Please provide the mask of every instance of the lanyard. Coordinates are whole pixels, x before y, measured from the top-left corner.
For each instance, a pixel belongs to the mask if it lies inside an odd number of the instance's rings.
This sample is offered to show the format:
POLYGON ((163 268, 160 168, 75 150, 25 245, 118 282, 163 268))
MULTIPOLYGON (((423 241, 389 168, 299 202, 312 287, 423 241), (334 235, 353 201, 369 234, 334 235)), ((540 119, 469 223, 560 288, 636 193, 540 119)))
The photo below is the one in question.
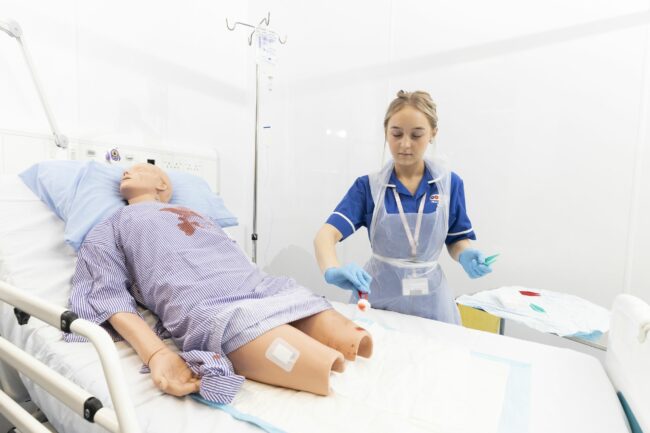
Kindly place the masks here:
POLYGON ((399 194, 393 186, 393 191, 402 223, 406 233, 411 249, 412 258, 415 258, 417 253, 417 249, 422 220, 425 201, 427 194, 423 194, 418 211, 415 229, 413 235, 405 215, 399 194))

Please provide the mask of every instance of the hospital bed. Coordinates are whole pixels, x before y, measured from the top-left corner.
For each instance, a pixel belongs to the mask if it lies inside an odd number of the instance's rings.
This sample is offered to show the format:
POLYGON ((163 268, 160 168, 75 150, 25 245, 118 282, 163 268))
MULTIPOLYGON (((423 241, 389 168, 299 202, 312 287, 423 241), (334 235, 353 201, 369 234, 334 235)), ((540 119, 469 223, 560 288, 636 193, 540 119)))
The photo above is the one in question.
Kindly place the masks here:
MULTIPOLYGON (((267 431, 358 431, 451 432, 474 431, 501 433, 582 432, 624 433, 630 430, 614 388, 603 367, 595 358, 576 352, 395 313, 373 310, 361 316, 352 305, 333 303, 337 309, 370 329, 375 337, 376 352, 372 359, 349 365, 347 372, 332 378, 333 396, 321 397, 247 381, 231 406, 238 412, 218 409, 189 398, 178 398, 160 393, 153 385, 148 375, 138 373, 141 363, 132 349, 124 341, 115 344, 131 404, 134 406, 139 432, 247 432, 260 431, 256 425, 236 418, 252 417, 254 422, 274 426, 267 431)), ((2 175, 0 179, 0 280, 55 306, 66 307, 75 261, 75 255, 63 242, 63 223, 14 175, 2 175)), ((59 330, 33 317, 24 325, 19 324, 11 305, 0 304, 0 336, 99 399, 105 407, 114 407, 96 351, 88 343, 64 343, 59 330)), ((27 377, 2 364, 3 383, 11 385, 10 395, 18 400, 28 395, 44 413, 58 433, 107 431, 85 419, 27 377)))

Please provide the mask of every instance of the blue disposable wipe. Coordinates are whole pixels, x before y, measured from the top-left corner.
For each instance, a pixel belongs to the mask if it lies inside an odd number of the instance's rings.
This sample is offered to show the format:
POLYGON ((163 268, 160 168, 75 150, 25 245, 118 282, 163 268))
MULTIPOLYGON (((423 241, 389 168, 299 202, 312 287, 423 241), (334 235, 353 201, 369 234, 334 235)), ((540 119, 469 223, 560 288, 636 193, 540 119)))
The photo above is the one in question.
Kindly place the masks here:
POLYGON ((264 431, 270 433, 286 433, 286 431, 280 429, 254 416, 240 412, 231 405, 222 404, 209 401, 203 398, 198 394, 191 394, 191 397, 195 400, 211 407, 225 411, 235 419, 249 423, 258 427, 264 431))

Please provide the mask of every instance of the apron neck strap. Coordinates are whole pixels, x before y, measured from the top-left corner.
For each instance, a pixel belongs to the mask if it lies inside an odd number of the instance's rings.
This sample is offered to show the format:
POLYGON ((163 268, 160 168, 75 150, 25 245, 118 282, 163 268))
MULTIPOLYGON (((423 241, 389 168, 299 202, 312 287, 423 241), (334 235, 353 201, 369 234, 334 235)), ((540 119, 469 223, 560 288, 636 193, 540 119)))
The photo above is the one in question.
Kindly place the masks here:
POLYGON ((407 236, 411 250, 412 257, 415 258, 417 254, 417 249, 423 215, 425 201, 427 194, 423 194, 419 205, 414 233, 411 233, 410 227, 406 218, 406 217, 399 194, 396 189, 396 187, 392 187, 392 188, 398 209, 401 221, 407 236))

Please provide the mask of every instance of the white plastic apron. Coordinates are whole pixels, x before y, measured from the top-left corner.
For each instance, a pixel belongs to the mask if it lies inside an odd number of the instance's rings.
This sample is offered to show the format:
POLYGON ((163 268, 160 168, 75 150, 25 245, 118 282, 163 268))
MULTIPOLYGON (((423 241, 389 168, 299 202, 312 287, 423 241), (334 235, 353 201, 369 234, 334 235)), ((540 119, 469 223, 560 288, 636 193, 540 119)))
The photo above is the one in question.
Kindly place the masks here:
MULTIPOLYGON (((373 255, 365 266, 366 271, 373 277, 369 299, 373 307, 452 323, 460 324, 460 316, 444 274, 437 261, 445 242, 448 230, 450 187, 450 174, 441 163, 425 159, 425 164, 438 188, 438 205, 436 211, 428 214, 423 213, 424 202, 418 202, 418 213, 403 214, 398 196, 398 214, 387 214, 385 207, 385 194, 394 194, 394 186, 389 186, 389 181, 395 165, 392 160, 378 172, 369 176, 371 191, 375 205, 370 230, 370 239, 373 255), (422 282, 427 286, 427 294, 415 294, 406 295, 402 293, 419 293, 415 290, 409 292, 408 286, 422 288, 422 282), (410 235, 406 232, 407 225, 410 235)), ((420 200, 432 200, 427 191, 420 200)))

